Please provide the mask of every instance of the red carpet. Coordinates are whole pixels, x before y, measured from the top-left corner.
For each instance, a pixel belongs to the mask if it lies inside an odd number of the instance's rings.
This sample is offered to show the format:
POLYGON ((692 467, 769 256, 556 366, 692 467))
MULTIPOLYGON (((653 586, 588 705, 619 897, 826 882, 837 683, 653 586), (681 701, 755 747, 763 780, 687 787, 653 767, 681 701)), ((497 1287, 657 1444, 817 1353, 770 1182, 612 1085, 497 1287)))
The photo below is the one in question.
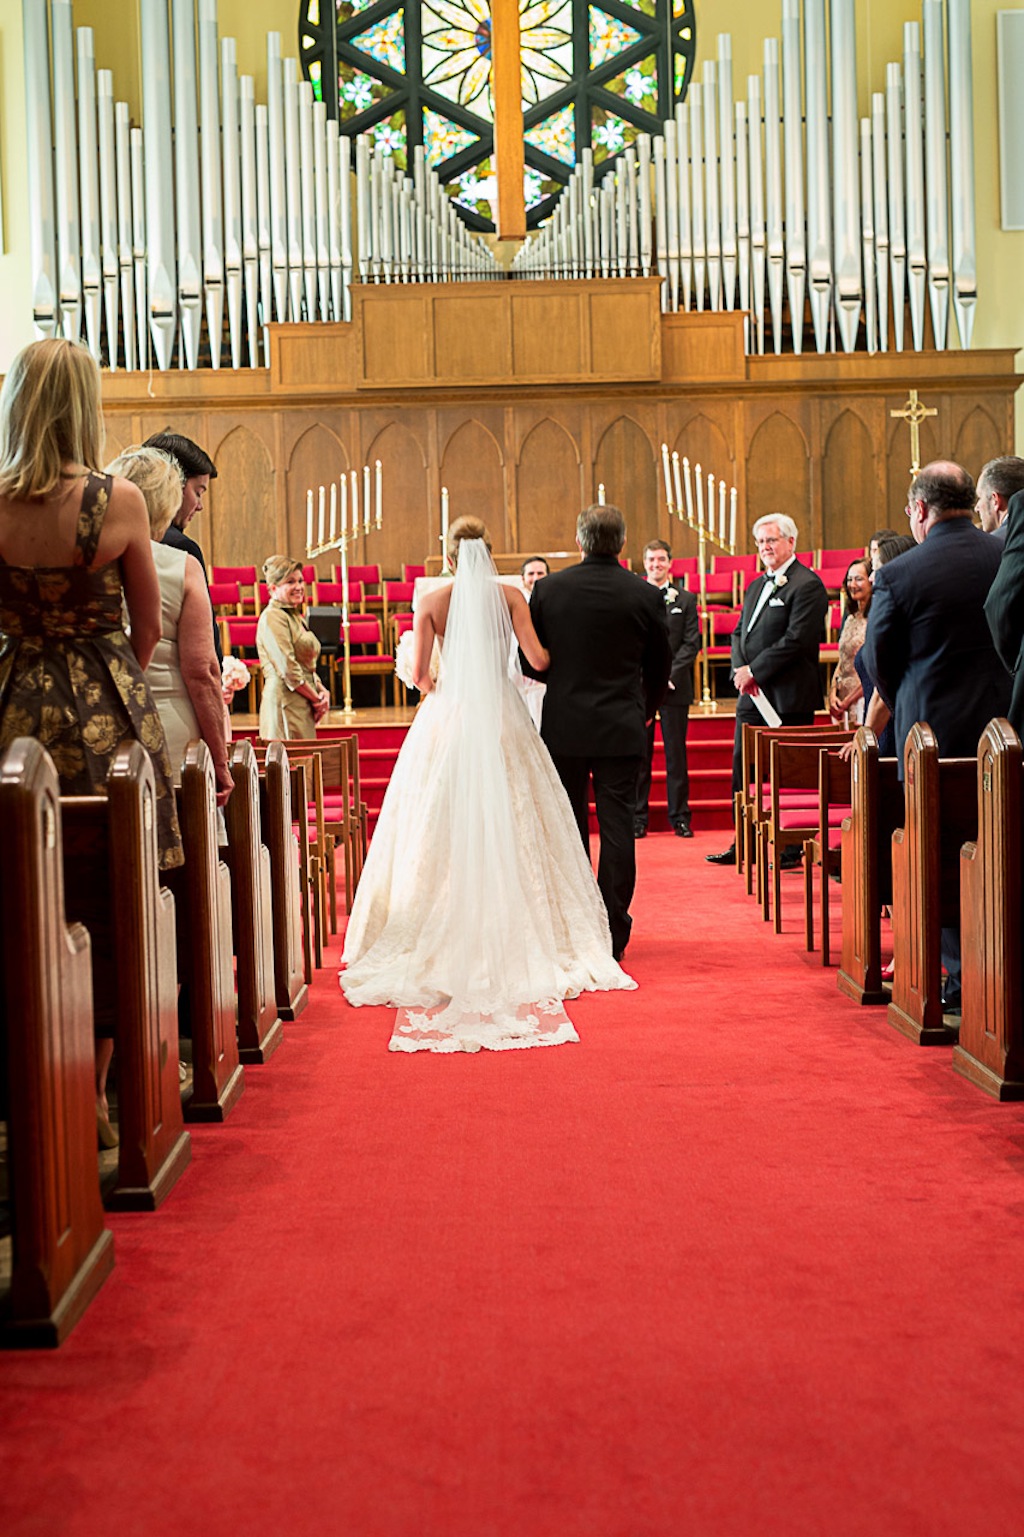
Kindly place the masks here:
POLYGON ((226 1126, 194 1129, 194 1164, 159 1214, 114 1217, 117 1270, 60 1352, 0 1356, 0 1529, 9 1537, 171 1537, 183 1532, 391 1537, 652 1537, 673 1534, 1017 1534, 1024 1509, 1024 1350, 1018 1340, 1024 1262, 1024 1108, 994 1104, 953 1074, 948 1050, 921 1051, 886 1026, 883 1010, 857 1010, 803 946, 799 876, 786 878, 786 934, 775 939, 734 875, 703 863, 721 833, 686 842, 653 835, 642 846, 636 937, 627 958, 641 991, 572 1004, 580 1046, 464 1057, 389 1056, 387 1011, 347 1011, 328 972, 271 1064, 247 1071, 246 1093, 226 1126))

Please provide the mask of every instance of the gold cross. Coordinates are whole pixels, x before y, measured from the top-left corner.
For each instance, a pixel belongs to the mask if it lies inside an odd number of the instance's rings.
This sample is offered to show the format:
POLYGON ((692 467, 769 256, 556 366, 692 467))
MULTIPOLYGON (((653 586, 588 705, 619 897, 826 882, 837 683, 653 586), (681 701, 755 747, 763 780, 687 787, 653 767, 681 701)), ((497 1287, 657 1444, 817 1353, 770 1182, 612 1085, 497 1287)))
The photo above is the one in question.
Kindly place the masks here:
POLYGON ((494 114, 494 146, 493 165, 497 186, 496 230, 499 239, 524 239, 526 234, 524 187, 524 165, 519 0, 491 0, 491 79, 494 114))
POLYGON ((916 476, 920 468, 919 460, 920 444, 919 437, 920 425, 927 417, 936 417, 938 413, 936 408, 926 408, 919 402, 917 389, 911 389, 907 403, 902 409, 890 409, 890 417, 905 420, 910 427, 912 463, 910 473, 912 479, 916 476))

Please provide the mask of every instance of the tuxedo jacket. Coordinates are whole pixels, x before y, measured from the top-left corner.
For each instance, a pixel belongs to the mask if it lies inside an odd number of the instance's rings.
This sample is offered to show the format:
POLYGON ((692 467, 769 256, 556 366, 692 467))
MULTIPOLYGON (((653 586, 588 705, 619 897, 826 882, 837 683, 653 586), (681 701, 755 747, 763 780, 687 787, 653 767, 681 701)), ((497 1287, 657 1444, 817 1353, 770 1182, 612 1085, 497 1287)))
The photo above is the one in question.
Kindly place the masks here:
POLYGON ((671 661, 665 601, 659 590, 621 567, 616 556, 587 556, 578 564, 535 583, 529 609, 539 640, 551 653, 551 669, 539 675, 546 684, 540 735, 553 755, 568 756, 642 756, 646 750, 646 723, 660 703, 668 685, 671 661))
POLYGON ((661 591, 665 603, 671 655, 670 686, 659 705, 662 711, 667 708, 688 709, 693 699, 693 664, 701 648, 701 639, 696 595, 670 583, 669 588, 661 591), (676 593, 674 598, 666 598, 666 592, 676 593))
POLYGON ((991 718, 1005 714, 1010 700, 1010 676, 995 650, 985 615, 986 598, 1000 564, 1001 546, 964 516, 936 523, 921 544, 880 569, 875 575, 865 641, 865 665, 885 703, 894 711, 897 756, 901 763, 907 735, 915 722, 926 722, 934 732, 941 757, 976 756, 980 735, 991 718))
POLYGON ((1012 694, 1008 712, 1010 721, 1017 733, 1024 738, 1024 492, 1018 492, 1010 499, 1008 515, 1001 527, 1005 532, 1002 559, 985 601, 985 613, 994 643, 1002 661, 1012 674, 1012 694))
POLYGON ((764 574, 753 582, 746 593, 739 623, 732 636, 731 665, 733 673, 742 665, 750 666, 755 682, 781 715, 814 712, 822 707, 823 696, 818 649, 825 638, 825 621, 828 605, 827 591, 818 576, 795 559, 785 573, 786 581, 763 606, 752 629, 750 623, 767 579, 764 574))

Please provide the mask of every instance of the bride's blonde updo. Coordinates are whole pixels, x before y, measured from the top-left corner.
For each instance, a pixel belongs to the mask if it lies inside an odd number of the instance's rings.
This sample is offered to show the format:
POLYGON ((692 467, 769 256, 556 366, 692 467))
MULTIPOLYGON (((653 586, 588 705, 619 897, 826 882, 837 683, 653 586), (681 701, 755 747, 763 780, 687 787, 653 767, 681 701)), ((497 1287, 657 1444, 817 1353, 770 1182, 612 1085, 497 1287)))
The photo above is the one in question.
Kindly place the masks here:
POLYGON ((448 554, 453 566, 457 563, 459 546, 463 540, 483 540, 489 552, 492 551, 491 539, 485 524, 477 517, 466 515, 458 518, 451 525, 448 532, 448 554))

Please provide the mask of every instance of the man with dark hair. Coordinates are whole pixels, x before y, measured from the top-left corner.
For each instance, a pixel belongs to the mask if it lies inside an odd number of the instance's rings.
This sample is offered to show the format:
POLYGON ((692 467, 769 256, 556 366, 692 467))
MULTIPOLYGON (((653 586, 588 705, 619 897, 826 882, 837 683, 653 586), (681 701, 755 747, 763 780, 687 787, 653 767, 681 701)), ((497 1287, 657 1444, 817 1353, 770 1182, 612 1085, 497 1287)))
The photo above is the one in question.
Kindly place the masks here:
POLYGON ((536 582, 550 575, 550 565, 544 556, 531 556, 522 562, 520 572, 522 584, 529 597, 536 582))
POLYGON ((1007 529, 1006 521, 1011 497, 1024 489, 1024 458, 1008 455, 992 459, 985 464, 978 478, 975 510, 979 517, 983 531, 992 536, 1000 545, 1005 544, 1007 529))
MULTIPOLYGON (((1010 678, 994 648, 985 616, 985 602, 1002 558, 1002 546, 972 524, 976 495, 973 478, 956 463, 938 460, 922 468, 911 485, 906 510, 916 547, 875 572, 862 664, 894 716, 896 754, 902 778, 904 745, 914 722, 926 722, 934 732, 941 757, 976 757, 980 735, 992 717, 1005 715, 1010 697, 1010 678)), ((942 932, 942 956, 948 975, 944 1004, 958 1009, 960 985, 959 929, 942 932)))
POLYGON ((874 566, 877 549, 880 543, 886 539, 898 537, 898 531, 886 528, 875 531, 870 537, 868 544, 868 559, 874 566))
MULTIPOLYGON (((685 838, 693 837, 688 792, 687 737, 689 708, 693 697, 693 663, 700 650, 700 631, 696 596, 671 581, 671 548, 664 540, 656 539, 645 545, 643 556, 647 581, 661 594, 666 606, 672 662, 670 681, 658 714, 665 753, 668 817, 676 835, 685 838)), ((639 838, 647 835, 655 732, 653 719, 647 727, 647 749, 637 779, 634 835, 639 838)))
POLYGON ((1007 713, 1010 722, 1020 737, 1024 738, 1024 490, 1020 490, 1010 500, 1008 514, 1002 526, 1005 531, 1002 559, 985 602, 985 614, 996 647, 1012 678, 1012 697, 1007 713))
MULTIPOLYGON (((174 458, 181 470, 183 478, 182 503, 163 537, 162 543, 186 551, 197 559, 208 582, 205 561, 201 547, 184 532, 192 519, 203 510, 203 500, 211 480, 217 477, 217 469, 208 454, 192 440, 185 436, 167 429, 146 439, 144 446, 159 449, 174 458)), ((219 626, 213 616, 214 643, 219 664, 224 661, 219 626)))
POLYGON ((541 734, 568 795, 584 846, 589 852, 588 785, 593 782, 600 837, 598 883, 608 914, 613 953, 620 960, 628 943, 632 921, 629 912, 636 874, 633 822, 637 773, 646 748, 646 728, 665 692, 671 665, 665 602, 656 590, 618 565, 626 530, 622 513, 612 505, 592 505, 579 515, 576 540, 583 560, 536 583, 531 596, 531 615, 540 641, 552 653, 542 714, 541 734))

